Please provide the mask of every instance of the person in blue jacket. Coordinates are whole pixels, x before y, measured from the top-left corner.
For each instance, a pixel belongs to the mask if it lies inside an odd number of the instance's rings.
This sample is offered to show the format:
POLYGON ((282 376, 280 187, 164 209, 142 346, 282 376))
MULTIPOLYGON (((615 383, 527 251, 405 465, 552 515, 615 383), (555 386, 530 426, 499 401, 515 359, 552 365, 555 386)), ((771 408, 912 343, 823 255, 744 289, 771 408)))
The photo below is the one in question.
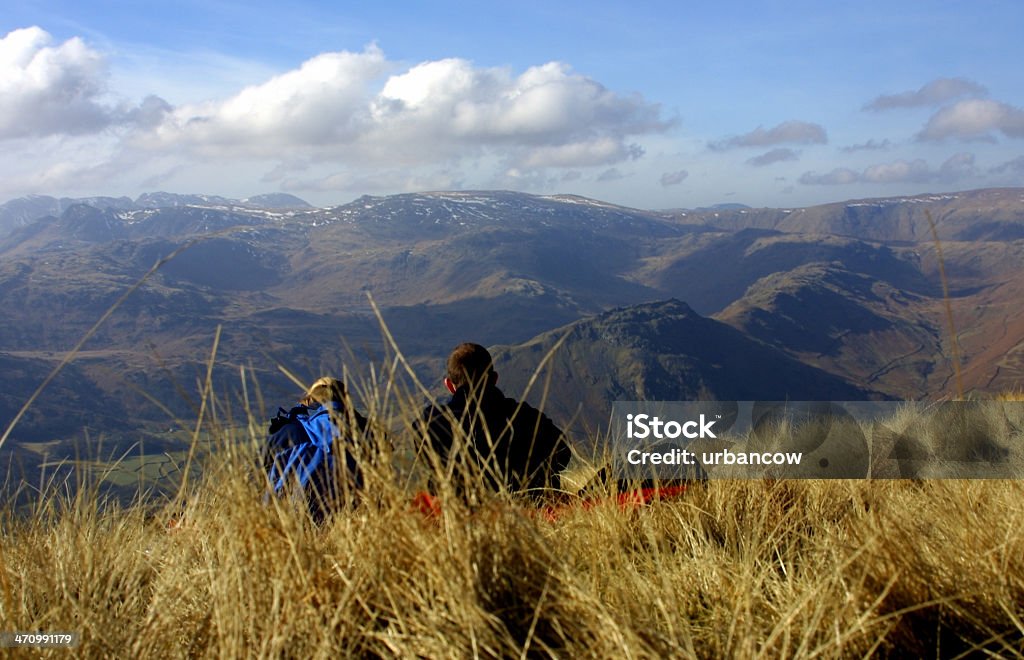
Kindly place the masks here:
POLYGON ((356 456, 369 457, 368 447, 357 447, 355 443, 366 439, 367 420, 350 405, 343 382, 331 377, 321 377, 310 386, 297 405, 287 412, 281 410, 271 422, 263 458, 271 488, 276 493, 282 493, 294 488, 302 488, 312 517, 319 522, 329 513, 345 503, 354 503, 364 484, 363 468, 356 456))

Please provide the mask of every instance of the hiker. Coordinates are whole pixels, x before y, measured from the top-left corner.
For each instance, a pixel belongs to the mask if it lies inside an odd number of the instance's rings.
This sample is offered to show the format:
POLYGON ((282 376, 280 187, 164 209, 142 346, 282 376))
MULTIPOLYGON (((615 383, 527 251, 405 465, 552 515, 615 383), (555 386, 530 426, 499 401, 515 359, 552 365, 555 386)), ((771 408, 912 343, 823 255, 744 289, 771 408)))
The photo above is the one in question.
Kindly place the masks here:
POLYGON ((270 424, 267 443, 263 451, 264 466, 273 492, 279 494, 293 488, 302 488, 311 516, 319 523, 339 505, 356 503, 363 486, 363 471, 356 457, 367 458, 371 450, 367 443, 357 447, 356 442, 366 443, 367 420, 352 407, 342 382, 326 375, 314 382, 295 407, 286 412, 282 408, 270 424))
POLYGON ((438 467, 448 476, 457 494, 470 502, 478 491, 472 485, 479 484, 490 490, 524 493, 535 499, 544 499, 558 483, 557 474, 566 468, 571 458, 571 450, 562 432, 548 417, 529 405, 506 397, 496 386, 498 375, 493 368, 491 355, 482 345, 462 342, 449 356, 444 384, 452 396, 447 406, 428 405, 419 420, 419 430, 425 434, 439 461, 438 467))

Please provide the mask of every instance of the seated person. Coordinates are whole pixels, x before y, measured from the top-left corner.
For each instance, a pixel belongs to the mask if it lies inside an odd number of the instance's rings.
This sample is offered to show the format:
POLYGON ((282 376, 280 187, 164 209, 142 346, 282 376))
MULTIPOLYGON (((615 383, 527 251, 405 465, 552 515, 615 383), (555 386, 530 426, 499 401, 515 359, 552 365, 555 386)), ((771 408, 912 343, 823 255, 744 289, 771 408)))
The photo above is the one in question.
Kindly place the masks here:
POLYGON ((286 412, 282 410, 271 422, 263 455, 265 469, 274 493, 281 493, 296 485, 304 490, 309 510, 314 519, 320 521, 343 500, 354 502, 353 497, 363 488, 363 472, 355 454, 366 456, 368 447, 355 448, 356 438, 365 438, 367 420, 348 404, 344 384, 335 378, 323 377, 316 381, 299 401, 299 405, 286 412))
POLYGON ((432 405, 423 410, 419 429, 425 432, 440 462, 440 467, 460 496, 470 498, 473 484, 480 484, 492 491, 524 492, 535 499, 541 497, 559 482, 555 478, 569 463, 572 453, 561 431, 548 417, 529 405, 506 397, 496 386, 498 375, 493 368, 491 355, 482 345, 463 342, 448 357, 445 384, 452 396, 450 402, 443 406, 432 405))

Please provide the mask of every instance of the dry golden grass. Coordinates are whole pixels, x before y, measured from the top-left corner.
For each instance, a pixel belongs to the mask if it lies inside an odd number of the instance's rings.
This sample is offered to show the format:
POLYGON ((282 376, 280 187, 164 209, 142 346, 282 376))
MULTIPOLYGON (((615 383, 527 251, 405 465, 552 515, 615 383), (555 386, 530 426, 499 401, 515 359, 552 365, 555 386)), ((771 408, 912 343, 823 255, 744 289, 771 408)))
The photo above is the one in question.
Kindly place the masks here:
POLYGON ((281 500, 264 506, 251 461, 233 440, 234 451, 222 451, 180 503, 122 508, 98 505, 95 490, 84 489, 74 498, 49 494, 31 516, 0 515, 0 630, 80 631, 83 639, 76 653, 86 657, 475 657, 859 657, 870 655, 950 657, 974 651, 1010 656, 1024 654, 1024 485, 1015 481, 712 481, 677 499, 627 511, 610 502, 589 508, 570 504, 554 522, 506 496, 494 495, 474 512, 452 502, 438 519, 429 519, 410 506, 410 492, 389 475, 369 479, 376 501, 336 515, 320 528, 311 523, 302 508, 281 500))
MULTIPOLYGON (((439 517, 427 517, 410 504, 416 481, 385 469, 367 475, 367 500, 315 526, 302 505, 285 499, 263 504, 264 487, 254 461, 262 426, 248 413, 245 438, 212 423, 227 416, 211 405, 194 429, 219 435, 219 449, 172 502, 121 507, 101 500, 97 487, 81 487, 74 496, 45 492, 30 516, 0 507, 0 631, 69 631, 82 633, 78 657, 525 657, 728 658, 893 657, 1024 656, 1024 481, 1003 480, 710 481, 671 501, 626 510, 607 500, 591 507, 570 501, 554 521, 506 494, 492 494, 472 510, 449 499, 439 517)), ((397 457, 412 455, 414 406, 394 391, 396 361, 379 386, 364 392, 371 417, 388 421, 397 457)), ((38 653, 64 657, 66 649, 38 653)))

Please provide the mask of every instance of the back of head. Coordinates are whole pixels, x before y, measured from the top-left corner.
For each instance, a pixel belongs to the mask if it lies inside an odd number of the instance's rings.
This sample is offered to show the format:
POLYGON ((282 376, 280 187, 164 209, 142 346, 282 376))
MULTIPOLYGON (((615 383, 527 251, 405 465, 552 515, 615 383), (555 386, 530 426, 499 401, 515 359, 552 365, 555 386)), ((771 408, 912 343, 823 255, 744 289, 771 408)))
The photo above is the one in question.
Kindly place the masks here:
POLYGON ((301 405, 312 406, 322 405, 331 402, 340 405, 344 405, 346 392, 344 384, 339 380, 332 377, 324 376, 314 382, 300 401, 301 405))
POLYGON ((468 385, 475 389, 481 387, 484 381, 494 375, 492 357, 485 347, 478 344, 466 342, 461 344, 454 349, 447 360, 447 376, 457 388, 468 385))

